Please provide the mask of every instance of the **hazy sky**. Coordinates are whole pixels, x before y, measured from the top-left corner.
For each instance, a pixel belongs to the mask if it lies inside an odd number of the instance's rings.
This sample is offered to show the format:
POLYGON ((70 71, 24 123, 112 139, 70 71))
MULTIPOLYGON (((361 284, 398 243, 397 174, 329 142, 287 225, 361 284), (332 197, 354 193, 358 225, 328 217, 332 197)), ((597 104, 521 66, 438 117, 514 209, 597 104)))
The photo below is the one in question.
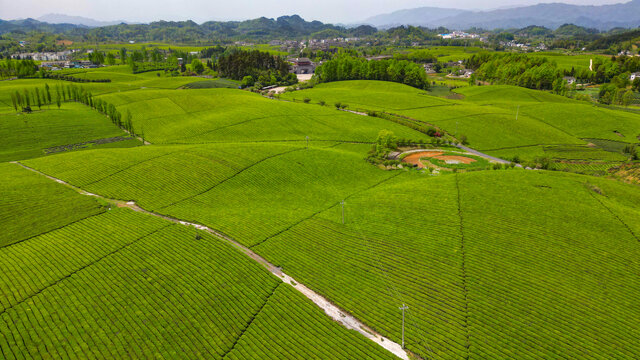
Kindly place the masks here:
POLYGON ((371 16, 396 10, 424 6, 428 6, 471 9, 489 9, 544 2, 561 2, 586 5, 600 5, 627 2, 628 0, 457 0, 300 0, 142 0, 22 0, 15 1, 0 0, 0 19, 37 18, 45 14, 54 13, 87 17, 99 20, 123 20, 141 22, 147 22, 157 20, 182 20, 191 19, 199 23, 209 20, 244 20, 262 16, 273 18, 283 15, 298 14, 308 20, 316 20, 335 23, 351 23, 360 21, 371 16))

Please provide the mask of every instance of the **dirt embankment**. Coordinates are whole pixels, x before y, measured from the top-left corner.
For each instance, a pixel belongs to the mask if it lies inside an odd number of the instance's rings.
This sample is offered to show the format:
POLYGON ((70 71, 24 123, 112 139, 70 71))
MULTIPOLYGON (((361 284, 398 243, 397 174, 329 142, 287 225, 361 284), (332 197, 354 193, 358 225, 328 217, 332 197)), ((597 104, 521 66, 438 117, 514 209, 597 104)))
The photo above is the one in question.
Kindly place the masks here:
POLYGON ((415 165, 419 168, 423 168, 427 167, 420 161, 421 158, 434 157, 441 156, 444 152, 426 151, 424 152, 419 152, 408 155, 402 159, 402 162, 410 164, 415 165))

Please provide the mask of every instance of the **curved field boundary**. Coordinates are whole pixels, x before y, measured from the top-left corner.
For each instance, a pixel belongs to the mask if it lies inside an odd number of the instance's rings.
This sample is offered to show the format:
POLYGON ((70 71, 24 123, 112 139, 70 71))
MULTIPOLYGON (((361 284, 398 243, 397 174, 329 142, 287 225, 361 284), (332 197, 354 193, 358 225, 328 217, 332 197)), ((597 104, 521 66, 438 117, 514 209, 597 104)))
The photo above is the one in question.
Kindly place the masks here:
POLYGON ((240 170, 231 176, 220 182, 208 188, 203 191, 193 195, 187 197, 162 207, 163 209, 168 207, 173 206, 184 201, 191 199, 206 193, 234 178, 242 173, 247 170, 263 162, 273 158, 293 152, 303 150, 306 148, 297 148, 299 149, 294 149, 280 153, 269 156, 258 161, 240 170))
POLYGON ((18 162, 13 162, 27 169, 73 189, 82 195, 92 196, 97 197, 117 206, 126 207, 132 210, 160 218, 175 223, 187 226, 191 226, 207 232, 228 243, 255 261, 261 264, 270 272, 283 282, 290 285, 312 301, 319 307, 323 309, 328 316, 349 330, 356 330, 366 338, 378 344, 396 356, 404 360, 409 360, 407 352, 402 348, 400 344, 394 342, 376 332, 345 311, 333 304, 327 299, 305 286, 286 274, 279 268, 272 264, 262 257, 230 237, 214 229, 198 224, 178 219, 146 210, 140 207, 131 201, 127 202, 121 200, 105 198, 101 196, 87 192, 62 180, 43 173, 39 171, 18 162))

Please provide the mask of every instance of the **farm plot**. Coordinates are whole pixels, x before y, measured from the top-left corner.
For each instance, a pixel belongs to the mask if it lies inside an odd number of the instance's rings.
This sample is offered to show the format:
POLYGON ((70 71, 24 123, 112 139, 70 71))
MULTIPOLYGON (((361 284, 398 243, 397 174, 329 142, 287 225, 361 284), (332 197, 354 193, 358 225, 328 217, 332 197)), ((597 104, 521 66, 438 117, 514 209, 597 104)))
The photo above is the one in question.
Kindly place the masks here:
POLYGON ((16 243, 53 229, 59 228, 71 223, 103 212, 104 208, 93 199, 80 195, 73 191, 42 176, 23 168, 16 164, 0 163, 0 172, 2 179, 0 186, 0 216, 2 227, 0 234, 0 247, 16 243))
MULTIPOLYGON (((11 250, 20 254, 22 264, 8 254, 0 254, 3 262, 19 268, 21 289, 11 289, 14 294, 25 291, 22 297, 8 304, 0 314, 0 350, 6 359, 43 358, 131 357, 144 358, 158 356, 166 358, 183 356, 221 359, 242 339, 239 351, 255 348, 270 340, 267 336, 254 330, 246 338, 242 335, 250 328, 257 329, 266 326, 276 330, 288 319, 289 328, 281 331, 280 347, 272 349, 292 359, 304 359, 303 352, 315 348, 321 352, 342 354, 341 359, 359 358, 366 353, 372 359, 390 358, 389 354, 357 333, 341 329, 339 325, 321 317, 313 304, 288 290, 278 291, 279 287, 287 287, 260 266, 228 245, 202 232, 196 239, 194 230, 155 219, 145 225, 150 216, 131 214, 130 210, 112 210, 118 213, 99 216, 93 223, 82 223, 47 234, 47 239, 39 243, 30 241, 11 250), (296 311, 277 303, 269 307, 270 297, 284 296, 294 302, 296 311), (52 256, 46 266, 56 269, 49 273, 35 266, 43 262, 43 251, 53 246, 52 256), (319 336, 301 343, 293 341, 309 331, 319 336), (107 234, 101 235, 88 226, 107 230, 107 234), (124 230, 135 227, 136 234, 124 230)), ((1 287, 9 286, 13 280, 5 274, 1 287)))
POLYGON ((148 210, 157 210, 203 193, 248 168, 266 159, 281 154, 302 149, 298 146, 256 143, 258 144, 238 145, 219 144, 207 146, 146 146, 133 149, 113 149, 73 154, 64 154, 54 157, 32 160, 25 163, 44 172, 64 180, 74 185, 109 198, 125 200, 133 200, 148 210))
POLYGON ((555 127, 578 138, 591 138, 633 143, 637 143, 640 135, 640 115, 622 111, 617 111, 578 103, 557 105, 559 104, 544 104, 521 106, 521 113, 555 127))
POLYGON ((362 159, 369 145, 347 144, 321 148, 282 144, 216 144, 193 146, 147 146, 130 149, 113 149, 64 154, 27 161, 27 165, 77 186, 110 198, 135 201, 146 208, 185 220, 195 221, 227 233, 246 245, 253 245, 320 211, 332 206, 350 194, 364 189, 395 175, 390 172, 382 172, 362 159), (252 224, 243 227, 237 224, 252 224))
POLYGON ((308 286, 328 297, 333 302, 350 312, 376 330, 396 341, 400 341, 402 314, 397 307, 408 304, 406 342, 408 349, 426 358, 444 358, 457 359, 466 357, 465 314, 460 248, 460 232, 454 176, 443 176, 428 180, 421 176, 398 176, 370 190, 346 198, 344 226, 340 206, 333 207, 256 246, 254 250, 308 286))
POLYGON ((404 138, 426 138, 423 134, 383 119, 363 117, 330 109, 269 100, 255 94, 229 89, 203 89, 199 90, 169 91, 154 90, 116 93, 104 96, 102 99, 117 106, 121 113, 131 112, 136 128, 144 128, 146 137, 153 143, 201 143, 243 141, 275 141, 292 140, 303 141, 308 136, 313 140, 336 140, 373 142, 381 129, 389 129, 404 138))
POLYGON ((380 347, 371 346, 357 333, 347 330, 328 319, 325 314, 301 294, 288 285, 280 285, 234 347, 224 358, 232 360, 251 359, 396 359, 380 347))
POLYGON ((297 225, 254 248, 258 253, 393 339, 398 340, 401 315, 397 308, 403 303, 409 305, 408 349, 428 358, 541 358, 630 358, 639 351, 635 337, 640 331, 639 281, 635 275, 640 269, 640 245, 635 234, 640 228, 632 219, 640 215, 635 204, 640 198, 637 188, 606 180, 574 175, 544 172, 500 171, 470 173, 426 179, 407 174, 346 200, 346 224, 341 225, 341 207, 337 206, 297 225))
POLYGON ((47 287, 56 283, 67 276, 80 270, 134 241, 167 226, 165 221, 123 209, 114 208, 102 214, 76 222, 56 230, 39 235, 28 240, 2 249, 0 253, 0 262, 4 270, 0 275, 0 303, 2 312, 28 299, 47 287))
MULTIPOLYGON (((499 151, 502 156, 510 158, 514 156, 528 156, 531 152, 518 150, 524 147, 552 145, 587 145, 586 139, 604 139, 636 143, 640 130, 640 116, 630 113, 594 107, 588 104, 545 92, 510 86, 480 86, 457 89, 456 92, 464 96, 464 100, 447 100, 421 94, 419 90, 399 84, 388 84, 376 81, 345 81, 320 85, 312 89, 287 93, 283 97, 300 99, 309 98, 313 104, 322 100, 330 104, 337 101, 365 109, 390 112, 440 127, 450 134, 457 136, 465 135, 471 147, 483 151, 499 151)), ((584 154, 590 159, 599 154, 584 154)))
POLYGON ((369 146, 363 145, 343 145, 332 148, 313 148, 287 152, 279 156, 270 158, 256 164, 248 169, 196 196, 184 199, 157 211, 179 218, 192 220, 222 231, 247 246, 253 246, 282 231, 300 221, 332 206, 351 194, 365 189, 394 175, 389 172, 383 172, 364 161, 362 155, 369 146))
POLYGON ((476 86, 457 89, 455 91, 464 96, 464 101, 485 104, 504 104, 509 105, 514 104, 537 103, 543 102, 546 103, 578 103, 577 101, 569 99, 565 97, 554 95, 547 92, 529 89, 520 87, 505 85, 494 85, 490 86, 476 86))
POLYGON ((333 107, 335 103, 339 102, 355 109, 361 108, 372 110, 394 112, 402 110, 426 107, 452 105, 450 101, 429 95, 426 91, 393 82, 359 80, 355 81, 343 81, 318 85, 311 89, 303 91, 289 92, 282 95, 285 99, 301 101, 305 98, 312 99, 313 104, 323 100, 328 106, 333 107))
MULTIPOLYGON (((83 105, 72 103, 65 103, 60 110, 54 107, 29 114, 0 114, 0 135, 3 139, 0 143, 0 161, 21 160, 45 155, 45 149, 58 146, 74 144, 95 140, 116 137, 128 137, 127 133, 118 128, 107 118, 83 105)), ((114 146, 130 147, 140 144, 136 139, 112 144, 114 146)))
POLYGON ((637 239, 612 211, 618 214, 630 209, 623 198, 633 192, 638 200, 638 192, 608 180, 599 180, 598 185, 608 189, 600 196, 601 189, 588 184, 591 178, 554 173, 507 172, 458 175, 466 260, 471 354, 481 358, 508 358, 533 359, 542 357, 553 358, 632 358, 640 349, 635 338, 640 331, 639 279, 634 275, 640 270, 640 245, 637 239), (609 208, 602 205, 610 200, 609 208))

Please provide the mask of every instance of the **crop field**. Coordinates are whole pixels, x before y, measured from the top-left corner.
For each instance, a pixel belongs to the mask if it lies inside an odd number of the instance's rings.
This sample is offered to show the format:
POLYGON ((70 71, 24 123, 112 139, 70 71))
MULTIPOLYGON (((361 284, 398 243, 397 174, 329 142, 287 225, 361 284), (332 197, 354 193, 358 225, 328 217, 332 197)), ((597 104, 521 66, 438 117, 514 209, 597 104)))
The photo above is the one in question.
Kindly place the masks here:
MULTIPOLYGON (((393 82, 349 81, 321 84, 272 99, 237 89, 232 81, 194 77, 165 77, 163 72, 134 74, 125 66, 65 71, 73 76, 112 82, 78 84, 131 120, 135 132, 147 140, 97 141, 130 136, 94 108, 70 101, 17 115, 10 101, 11 91, 71 84, 67 81, 35 79, 0 82, 0 287, 0 359, 103 358, 310 359, 394 359, 401 351, 404 306, 404 341, 409 359, 635 359, 640 349, 640 187, 619 180, 631 173, 612 174, 610 168, 635 169, 638 162, 629 161, 631 145, 640 143, 640 114, 600 107, 543 92, 507 86, 462 87, 442 96, 393 82), (544 163, 546 171, 497 165, 484 153, 505 159, 544 163), (414 156, 425 165, 442 171, 400 166, 403 155, 417 149, 437 157, 414 156), (446 132, 441 140, 424 134, 429 125, 446 132), (445 142, 453 138, 467 140, 469 149, 445 142), (337 103, 372 116, 335 110, 337 103), (353 331, 360 323, 371 330, 353 331), (419 123, 423 133, 408 127, 419 123)), ((442 58, 465 56, 478 49, 444 48, 432 50, 442 58)))
POLYGON ((215 187, 222 182, 267 159, 303 149, 299 146, 263 144, 257 143, 245 145, 228 145, 224 144, 206 147, 200 146, 170 146, 159 148, 147 146, 130 149, 115 149, 66 154, 50 158, 42 158, 23 162, 27 165, 55 175, 71 184, 110 198, 133 200, 149 209, 158 210, 186 199, 190 199, 215 187))
MULTIPOLYGON (((539 91, 509 86, 481 86, 461 88, 454 90, 465 97, 461 101, 434 97, 423 91, 400 84, 371 81, 345 81, 318 85, 312 89, 287 93, 282 96, 288 99, 311 99, 311 103, 322 101, 328 104, 339 102, 361 110, 383 111, 409 117, 422 122, 438 126, 454 136, 465 135, 472 147, 492 155, 509 157, 530 155, 531 151, 521 151, 518 149, 555 145, 587 145, 586 139, 600 139, 638 144, 640 133, 640 115, 596 107, 589 104, 539 91)), ((584 158, 596 158, 604 153, 600 152, 584 158)), ((593 151, 601 150, 596 146, 593 151)))
POLYGON ((528 54, 529 56, 538 57, 544 57, 553 62, 557 64, 559 69, 564 70, 571 70, 572 68, 576 70, 583 69, 589 69, 590 59, 604 58, 605 56, 601 55, 587 54, 567 54, 555 52, 536 52, 528 54))
POLYGON ((196 240, 192 230, 141 215, 137 215, 128 210, 115 210, 111 213, 72 225, 11 249, 2 254, 2 262, 12 269, 11 273, 3 273, 3 284, 13 283, 12 273, 21 276, 18 282, 23 288, 10 288, 3 300, 0 346, 5 359, 50 357, 83 358, 109 354, 113 357, 147 357, 152 354, 164 357, 189 356, 221 359, 239 344, 238 353, 249 352, 263 340, 260 329, 280 320, 303 323, 318 335, 292 345, 289 338, 297 338, 295 329, 281 333, 281 346, 271 350, 286 357, 314 347, 325 353, 334 353, 340 344, 352 345, 340 350, 340 358, 390 359, 381 348, 365 342, 364 338, 320 317, 310 302, 291 290, 262 268, 227 245, 203 233, 196 240), (135 224, 135 233, 121 231, 135 224), (46 247, 52 255, 44 259, 42 252, 46 247), (286 300, 296 307, 278 305, 286 300), (87 236, 91 237, 90 247, 84 245, 87 236), (47 272, 37 264, 56 270, 47 272), (327 344, 321 339, 332 339, 327 344))
MULTIPOLYGON (((44 106, 42 110, 29 114, 12 113, 0 114, 0 134, 4 134, 3 139, 0 143, 0 161, 13 161, 42 156, 51 153, 65 150, 56 148, 60 146, 84 143, 88 141, 118 137, 129 138, 128 134, 114 126, 109 119, 83 105, 72 103, 66 103, 59 109, 55 106, 44 106)), ((110 146, 117 146, 128 147, 142 144, 137 140, 119 141, 110 144, 110 146)), ((91 146, 105 146, 94 144, 83 144, 85 148, 91 146)))
POLYGON ((256 250, 304 282, 311 285, 357 315, 372 322, 377 329, 393 333, 401 320, 396 306, 403 303, 409 304, 409 349, 427 358, 460 358, 464 357, 495 358, 584 357, 587 353, 591 358, 632 357, 638 350, 632 334, 638 334, 639 305, 624 294, 638 281, 633 274, 640 265, 633 257, 640 251, 637 240, 624 224, 639 213, 630 202, 639 200, 637 190, 606 182, 605 197, 595 193, 582 183, 589 178, 574 176, 556 176, 517 171, 496 171, 454 175, 431 179, 397 179, 346 200, 346 225, 340 223, 340 208, 334 208, 302 223, 258 246, 256 250), (570 205, 572 214, 561 214, 570 205), (610 230, 603 238, 602 227, 610 230), (630 191, 636 195, 625 201, 630 191), (331 274, 324 274, 328 269, 337 269, 331 274), (609 286, 603 287, 603 276, 609 286))
POLYGON ((132 91, 111 94, 99 97, 116 106, 121 113, 131 111, 136 128, 143 127, 147 139, 152 143, 177 144, 188 144, 248 141, 304 141, 307 136, 314 140, 373 142, 381 129, 389 129, 400 137, 420 139, 426 136, 414 130, 377 118, 367 118, 333 109, 269 100, 258 95, 231 89, 202 89, 181 91, 159 90, 132 91))
POLYGON ((42 176, 29 171, 16 164, 6 163, 0 163, 0 171, 2 178, 0 185, 0 219, 2 219, 2 231, 0 231, 0 247, 2 247, 28 239, 40 234, 100 213, 104 211, 103 207, 94 200, 77 194, 73 191, 42 176))
POLYGON ((368 149, 368 145, 344 145, 332 147, 306 149, 300 145, 255 144, 237 145, 201 147, 166 147, 161 153, 148 146, 132 149, 115 149, 106 151, 91 151, 29 161, 25 164, 106 197, 134 201, 156 211, 179 218, 196 221, 226 233, 247 246, 254 245, 283 230, 303 217, 307 217, 332 206, 351 194, 389 178, 392 174, 379 171, 362 160, 362 153, 368 149), (253 222, 253 226, 234 226, 240 222, 253 222), (174 174, 168 176, 166 172, 157 169, 168 169, 174 174), (325 179, 322 183, 313 182, 318 178, 325 179), (93 166, 102 163, 109 166, 93 166), (224 208, 235 210, 225 212, 224 208))
MULTIPOLYGON (((601 274, 625 274, 620 283, 633 280, 633 271, 610 259, 620 256, 630 259, 640 250, 632 232, 624 225, 640 213, 632 205, 639 195, 623 185, 586 177, 510 170, 453 175, 429 178, 406 174, 387 174, 365 164, 356 155, 367 147, 360 145, 340 145, 335 147, 292 150, 264 160, 239 173, 208 187, 206 192, 174 189, 165 193, 181 195, 164 199, 175 204, 156 210, 174 217, 202 223, 219 230, 241 242, 379 331, 397 342, 400 313, 395 310, 402 302, 410 305, 408 349, 425 357, 461 358, 468 353, 490 358, 508 356, 505 345, 495 345, 499 350, 473 342, 477 336, 485 344, 500 344, 500 333, 508 332, 518 339, 520 348, 513 348, 511 356, 536 359, 535 343, 525 339, 535 332, 538 343, 553 341, 544 332, 549 317, 534 317, 559 300, 552 290, 561 284, 576 302, 585 301, 583 293, 600 293, 599 298, 590 300, 595 310, 605 305, 605 291, 596 284, 601 274), (536 298, 537 302, 527 302, 528 310, 518 307, 506 309, 479 284, 491 283, 499 262, 488 269, 480 265, 487 263, 484 253, 495 254, 498 250, 506 263, 501 276, 513 279, 511 286, 530 282, 533 272, 541 284, 531 289, 523 285, 505 301, 517 302, 521 298, 536 298), (559 263, 570 263, 576 274, 567 275, 563 272, 539 273, 517 268, 524 265, 552 269, 559 263), (591 273, 581 274, 586 256, 604 246, 608 248, 591 273), (505 249, 516 249, 490 241, 503 222, 505 227, 502 242, 526 241, 513 255, 505 249), (532 327, 522 325, 522 321, 501 324, 505 329, 487 335, 483 329, 492 328, 496 316, 513 319, 527 318, 532 327), (545 261, 521 263, 525 258, 535 256, 540 246, 554 245, 545 261), (584 250, 566 257, 566 247, 577 239, 584 250), (346 222, 342 226, 340 202, 346 198, 346 222), (579 282, 567 282, 559 274, 584 279, 579 282), (590 188, 589 181, 602 188, 604 197, 590 188), (571 215, 561 214, 569 205, 573 209, 571 215), (604 241, 601 228, 610 229, 604 241), (326 274, 327 269, 340 269, 338 273, 326 274), (516 231, 511 223, 523 229, 516 231)), ((66 168, 64 164, 78 164, 82 157, 87 165, 98 162, 90 158, 106 150, 60 155, 60 163, 53 165, 54 157, 27 161, 29 165, 44 171, 66 168)), ((167 163, 150 161, 139 172, 133 167, 124 171, 116 184, 128 178, 133 183, 172 188, 147 174, 157 169, 173 168, 167 163)), ((597 318, 598 312, 586 313, 568 305, 548 316, 560 318, 597 318)), ((144 203, 150 194, 142 190, 135 199, 127 197, 126 187, 107 193, 115 197, 135 200, 152 208, 157 205, 144 203)), ((630 322, 623 321, 607 329, 612 335, 635 330, 630 322)), ((552 357, 564 354, 581 355, 563 344, 544 353, 552 357)), ((595 349, 597 342, 586 334, 573 335, 586 347, 595 349)), ((585 319, 563 325, 565 330, 595 326, 585 319)), ((191 167, 191 173, 179 167, 179 177, 204 178, 191 167)), ((154 147, 108 150, 113 153, 148 151, 154 147)), ((78 168, 71 172, 60 172, 53 175, 74 181, 67 174, 85 172, 78 168)), ((94 192, 103 193, 101 181, 86 187, 94 192)), ((637 318, 640 314, 633 311, 624 316, 637 318)), ((251 154, 258 151, 250 147, 242 149, 251 154)), ((228 154, 233 152, 232 145, 226 145, 228 154)), ((223 148, 210 151, 224 154, 223 148)), ((616 293, 620 301, 624 301, 622 293, 616 293)), ((166 162, 178 161, 166 156, 166 162)), ((624 337, 617 344, 628 343, 624 337)))

